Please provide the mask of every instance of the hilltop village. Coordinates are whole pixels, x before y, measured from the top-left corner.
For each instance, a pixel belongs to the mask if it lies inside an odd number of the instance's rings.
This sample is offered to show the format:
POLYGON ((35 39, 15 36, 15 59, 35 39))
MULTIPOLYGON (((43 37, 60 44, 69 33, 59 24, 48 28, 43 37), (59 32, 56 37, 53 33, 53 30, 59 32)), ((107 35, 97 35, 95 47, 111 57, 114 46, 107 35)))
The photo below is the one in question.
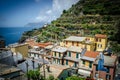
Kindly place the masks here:
MULTIPOLYGON (((117 80, 117 77, 119 77, 120 71, 119 72, 120 68, 118 66, 118 57, 111 52, 113 51, 110 50, 107 38, 107 35, 103 34, 97 34, 93 36, 71 36, 65 39, 64 38, 62 42, 56 43, 49 42, 43 43, 37 42, 36 43, 35 38, 30 38, 25 41, 25 43, 19 44, 18 43, 7 46, 7 48, 5 48, 2 46, 3 48, 0 49, 0 65, 1 63, 0 77, 4 79, 17 80, 24 80, 28 78, 26 77, 25 79, 24 75, 30 70, 34 70, 38 69, 39 70, 41 75, 45 78, 47 78, 51 75, 60 80, 64 80, 68 77, 73 76, 77 76, 85 79, 96 80, 100 79, 103 80, 117 80), (97 66, 103 65, 103 68, 107 70, 101 70, 103 69, 97 66), (99 60, 102 60, 103 58, 103 61, 100 65, 99 60)), ((2 45, 5 42, 1 40, 2 45)))
POLYGON ((30 31, 24 32, 19 42, 21 43, 8 44, 10 45, 5 46, 5 42, 3 38, 0 38, 0 80, 120 80, 120 0, 80 0, 75 4, 74 4, 67 10, 63 10, 62 15, 61 13, 60 17, 55 20, 51 21, 51 23, 49 24, 45 24, 42 28, 34 29, 30 31))

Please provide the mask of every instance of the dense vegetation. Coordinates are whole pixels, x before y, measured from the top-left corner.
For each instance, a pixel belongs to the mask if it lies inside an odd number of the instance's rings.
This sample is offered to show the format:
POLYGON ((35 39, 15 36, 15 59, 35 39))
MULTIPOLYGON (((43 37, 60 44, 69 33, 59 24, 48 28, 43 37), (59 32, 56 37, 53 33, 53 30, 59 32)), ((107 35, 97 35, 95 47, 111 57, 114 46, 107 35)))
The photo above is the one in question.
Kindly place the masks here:
MULTIPOLYGON (((65 38, 71 35, 72 35, 84 36, 91 35, 91 36, 98 33, 103 34, 107 34, 109 39, 109 40, 113 41, 117 41, 117 43, 120 43, 120 9, 120 0, 80 0, 79 2, 74 5, 69 9, 67 10, 63 10, 63 14, 56 20, 52 21, 48 26, 41 29, 35 29, 31 31, 25 32, 21 40, 22 41, 27 38, 32 36, 36 36, 37 34, 38 38, 37 40, 38 42, 43 41, 54 41, 52 42, 60 41, 65 38)), ((118 46, 119 48, 119 45, 118 46)))

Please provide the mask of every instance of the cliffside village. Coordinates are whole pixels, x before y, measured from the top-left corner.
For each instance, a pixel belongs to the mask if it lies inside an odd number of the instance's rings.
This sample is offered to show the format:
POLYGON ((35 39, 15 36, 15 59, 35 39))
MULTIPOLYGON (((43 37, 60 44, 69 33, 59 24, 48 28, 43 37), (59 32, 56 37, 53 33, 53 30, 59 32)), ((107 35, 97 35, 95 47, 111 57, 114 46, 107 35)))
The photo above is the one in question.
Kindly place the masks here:
MULTIPOLYGON (((15 80, 23 80, 24 75, 27 71, 36 69, 40 68, 40 73, 45 77, 49 77, 47 76, 52 75, 60 80, 65 80, 65 78, 70 76, 75 75, 86 78, 90 78, 94 80, 120 80, 120 68, 118 58, 117 56, 113 54, 107 39, 107 35, 101 34, 97 34, 93 36, 79 37, 81 36, 71 36, 65 39, 61 42, 55 43, 50 42, 42 43, 38 43, 35 38, 30 38, 25 41, 25 43, 19 44, 12 44, 7 46, 7 48, 4 48, 4 46, 1 46, 0 51, 0 80, 4 80, 5 78, 15 80)), ((4 44, 1 39, 0 43, 1 41, 0 45, 4 44)))

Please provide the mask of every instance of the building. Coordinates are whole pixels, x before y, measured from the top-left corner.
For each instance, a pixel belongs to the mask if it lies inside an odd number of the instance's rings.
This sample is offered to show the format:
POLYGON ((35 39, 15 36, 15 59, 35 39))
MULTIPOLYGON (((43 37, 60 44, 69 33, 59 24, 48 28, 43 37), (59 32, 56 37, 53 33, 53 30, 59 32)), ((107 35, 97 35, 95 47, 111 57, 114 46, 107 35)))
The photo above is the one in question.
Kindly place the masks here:
POLYGON ((85 78, 90 77, 91 77, 92 73, 93 64, 95 60, 96 60, 98 55, 99 55, 99 52, 90 51, 86 51, 84 55, 84 56, 81 57, 81 60, 80 65, 78 70, 78 74, 83 77, 87 77, 85 78))
POLYGON ((4 78, 2 79, 5 80, 22 80, 23 78, 23 74, 21 70, 17 68, 16 68, 13 66, 2 64, 0 64, 0 77, 4 78))
POLYGON ((72 46, 67 49, 67 53, 64 58, 64 65, 69 65, 71 67, 78 67, 79 65, 80 59, 82 55, 82 53, 80 53, 84 50, 82 48, 74 46, 72 46))
POLYGON ((24 43, 22 44, 14 43, 16 44, 12 44, 8 46, 14 54, 21 53, 23 57, 28 57, 28 44, 24 43))
POLYGON ((15 64, 15 62, 13 57, 13 53, 11 52, 12 51, 6 48, 2 48, 1 50, 0 48, 0 64, 4 64, 12 66, 16 65, 15 64))
POLYGON ((85 48, 89 51, 93 51, 95 46, 95 44, 92 40, 92 38, 83 37, 71 36, 65 39, 64 40, 64 44, 61 45, 67 47, 73 46, 82 47, 80 48, 85 48))
POLYGON ((29 46, 30 50, 32 48, 34 48, 34 46, 38 46, 38 47, 43 49, 44 48, 49 45, 51 45, 53 44, 49 42, 43 43, 39 43, 37 42, 33 39, 27 39, 26 42, 29 46))
POLYGON ((0 48, 5 48, 5 40, 1 35, 0 38, 0 48))
POLYGON ((35 46, 31 49, 29 49, 28 53, 29 57, 33 57, 37 59, 40 58, 42 58, 44 56, 45 59, 47 59, 50 54, 51 56, 51 49, 52 49, 54 45, 51 45, 51 43, 37 43, 39 44, 35 44, 37 45, 35 46))
POLYGON ((28 52, 29 57, 33 58, 34 57, 36 59, 43 58, 43 56, 46 60, 46 56, 49 54, 49 50, 43 49, 41 49, 37 48, 39 49, 32 48, 34 49, 30 49, 28 52))
POLYGON ((106 72, 104 71, 98 71, 98 60, 95 61, 93 67, 93 76, 95 79, 99 78, 105 80, 114 80, 115 76, 116 65, 117 57, 113 56, 105 56, 104 54, 104 67, 108 70, 106 72))
POLYGON ((102 34, 97 34, 93 37, 88 36, 86 37, 85 37, 71 36, 63 40, 65 41, 61 42, 61 46, 67 47, 74 46, 81 47, 82 48, 86 48, 88 52, 89 51, 101 51, 105 50, 107 43, 107 36, 102 34))
POLYGON ((96 34, 95 37, 95 44, 96 48, 95 46, 96 50, 97 51, 101 51, 105 50, 107 43, 107 35, 100 34, 96 34))
POLYGON ((67 48, 59 46, 57 46, 53 48, 52 51, 52 63, 63 65, 64 65, 64 58, 66 54, 67 48))

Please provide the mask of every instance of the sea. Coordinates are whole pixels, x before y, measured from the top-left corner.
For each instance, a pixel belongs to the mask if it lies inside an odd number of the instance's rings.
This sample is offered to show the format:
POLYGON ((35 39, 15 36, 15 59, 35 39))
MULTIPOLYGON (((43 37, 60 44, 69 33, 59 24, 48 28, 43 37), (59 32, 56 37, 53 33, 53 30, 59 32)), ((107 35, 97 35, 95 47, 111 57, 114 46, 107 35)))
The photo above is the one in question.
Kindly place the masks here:
POLYGON ((0 27, 0 36, 2 36, 5 40, 6 46, 10 44, 17 43, 21 37, 24 32, 27 31, 37 28, 39 27, 0 27))

